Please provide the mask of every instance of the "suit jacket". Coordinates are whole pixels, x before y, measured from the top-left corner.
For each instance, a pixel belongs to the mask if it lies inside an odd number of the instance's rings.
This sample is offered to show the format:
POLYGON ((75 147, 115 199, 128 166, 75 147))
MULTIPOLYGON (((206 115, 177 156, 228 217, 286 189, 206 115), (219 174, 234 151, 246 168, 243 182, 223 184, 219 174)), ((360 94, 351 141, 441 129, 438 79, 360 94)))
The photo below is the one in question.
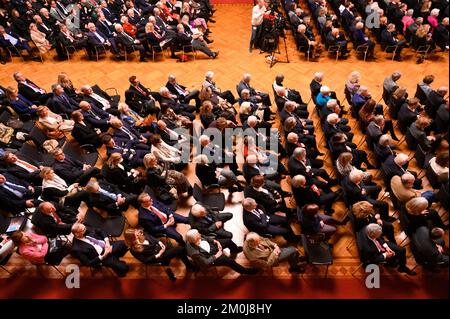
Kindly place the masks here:
POLYGON ((49 101, 49 103, 52 107, 53 112, 54 112, 58 114, 64 114, 62 113, 69 115, 74 111, 78 109, 78 104, 75 100, 70 97, 65 93, 63 93, 59 96, 54 94, 52 98, 49 101))
POLYGON ((438 109, 440 105, 445 104, 445 99, 435 91, 433 91, 435 90, 431 91, 429 95, 425 106, 425 110, 428 115, 432 118, 434 118, 438 109))
POLYGON ((300 174, 301 175, 305 176, 307 178, 307 182, 313 175, 312 170, 308 172, 306 172, 306 167, 307 166, 312 166, 307 158, 306 162, 306 166, 305 165, 304 163, 297 160, 292 156, 291 156, 288 161, 288 168, 290 176, 293 177, 300 174))
POLYGON ((20 94, 19 94, 17 100, 9 100, 9 102, 11 106, 18 115, 29 115, 31 116, 36 114, 36 109, 32 109, 31 106, 34 104, 26 98, 20 94))
POLYGON ((368 40, 366 40, 366 36, 364 32, 361 30, 355 30, 353 33, 353 38, 356 43, 357 46, 367 44, 368 40))
POLYGON ((267 231, 269 224, 269 218, 270 218, 266 213, 263 206, 258 204, 257 208, 260 212, 260 216, 259 217, 253 213, 244 209, 243 212, 243 222, 246 227, 249 231, 258 233, 258 234, 262 235, 267 232, 267 231))
MULTIPOLYGON (((99 255, 93 246, 85 242, 74 237, 72 245, 72 249, 71 252, 73 256, 79 259, 82 265, 89 266, 96 268, 100 268, 103 262, 99 259, 99 255)), ((94 238, 98 240, 103 240, 108 236, 102 230, 95 228, 87 228, 86 231, 85 236, 89 236, 94 238)))
MULTIPOLYGON (((167 82, 165 86, 166 86, 169 91, 173 94, 176 95, 178 99, 181 99, 185 97, 185 95, 180 94, 176 89, 174 84, 167 82)), ((182 90, 186 90, 186 87, 181 85, 177 83, 179 87, 181 87, 182 90)))
POLYGON ((103 176, 107 182, 118 186, 120 190, 126 191, 130 191, 130 186, 132 182, 130 178, 127 174, 127 168, 124 170, 118 167, 114 168, 110 168, 108 165, 104 164, 101 171, 103 176))
POLYGON ((436 244, 430 237, 430 232, 428 227, 422 226, 417 229, 412 236, 411 241, 412 241, 411 245, 412 251, 415 257, 419 261, 424 261, 432 265, 435 265, 443 260, 443 255, 437 250, 436 244))
POLYGON ((320 202, 320 196, 315 192, 311 189, 312 185, 307 185, 304 187, 292 188, 292 191, 298 207, 302 207, 307 204, 319 204, 320 202))
MULTIPOLYGON (((368 237, 366 231, 366 227, 364 227, 358 235, 360 239, 360 245, 361 245, 360 249, 361 259, 364 263, 377 264, 385 260, 383 255, 378 249, 374 242, 368 237)), ((382 246, 386 241, 381 237, 377 239, 382 246)))
POLYGON ((370 138, 373 143, 377 143, 379 139, 383 133, 379 127, 378 128, 373 120, 372 122, 370 122, 366 129, 366 135, 370 136, 370 138))
MULTIPOLYGON (((26 201, 31 197, 25 195, 29 193, 28 190, 22 198, 18 197, 14 194, 0 185, 0 197, 1 209, 7 212, 10 212, 14 214, 20 213, 26 209, 26 201)), ((2 175, 6 176, 6 180, 10 182, 27 188, 30 184, 25 181, 15 177, 11 175, 11 171, 7 173, 3 172, 2 175)))
POLYGON ((217 228, 215 224, 216 221, 219 221, 218 216, 219 213, 214 211, 208 210, 206 216, 204 217, 198 218, 193 216, 191 212, 190 212, 188 217, 188 221, 191 226, 191 228, 197 229, 201 234, 206 235, 210 235, 216 232, 217 228))
POLYGON ((398 124, 399 128, 402 132, 406 133, 406 129, 411 126, 411 125, 417 118, 418 113, 416 111, 412 111, 408 108, 406 103, 401 106, 401 107, 398 114, 398 124))
POLYGON ((250 91, 250 96, 258 95, 255 89, 246 83, 242 80, 242 82, 241 80, 237 86, 237 91, 239 96, 241 96, 241 94, 242 90, 246 89, 250 91))
POLYGON ((218 184, 218 179, 216 176, 216 166, 214 163, 210 163, 206 165, 201 164, 197 163, 196 165, 195 172, 196 175, 204 187, 206 187, 212 184, 218 184))
POLYGON ((397 40, 391 32, 387 31, 387 29, 384 29, 381 33, 381 46, 384 51, 387 46, 393 46, 397 45, 398 41, 397 40))
POLYGON ((254 199, 258 204, 263 207, 264 210, 270 213, 274 213, 279 205, 277 201, 275 200, 275 196, 273 195, 272 190, 265 187, 264 188, 269 191, 269 194, 265 193, 266 192, 256 190, 253 186, 249 185, 244 189, 244 194, 245 198, 249 197, 254 199))
POLYGON ((87 34, 88 38, 88 42, 92 45, 95 46, 99 45, 104 44, 108 39, 107 35, 103 34, 100 30, 96 30, 96 33, 101 37, 104 39, 104 40, 103 44, 98 37, 96 36, 94 32, 88 32, 87 34))
MULTIPOLYGON (((0 36, 0 46, 3 47, 8 47, 12 46, 12 43, 8 40, 7 40, 2 36, 0 36)), ((22 36, 20 36, 12 31, 7 29, 5 29, 5 32, 9 35, 17 39, 18 43, 22 42, 18 39, 22 36)))
POLYGON ((275 243, 266 238, 261 238, 260 244, 267 249, 263 250, 252 248, 244 241, 243 252, 246 257, 251 263, 254 267, 263 268, 270 267, 275 264, 276 264, 278 260, 278 256, 274 252, 276 245, 275 243))
POLYGON ((120 33, 116 35, 116 37, 117 41, 121 43, 127 48, 131 48, 134 44, 134 38, 133 38, 130 36, 127 37, 127 36, 122 33, 120 33))
POLYGON ((401 176, 405 173, 407 169, 407 165, 404 166, 406 167, 399 167, 394 161, 395 156, 389 156, 382 165, 382 169, 384 172, 388 181, 391 181, 392 177, 397 175, 401 176))
MULTIPOLYGON (((38 210, 33 214, 31 222, 43 232, 46 236, 51 237, 55 237, 59 235, 69 235, 71 232, 71 228, 72 224, 60 223, 58 224, 52 216, 45 214, 38 210)), ((57 212, 55 213, 62 219, 57 212)))
MULTIPOLYGON (((99 19, 96 24, 96 28, 98 32, 100 32, 106 36, 108 38, 113 37, 113 25, 112 23, 110 27, 106 22, 101 22, 99 19)), ((108 21, 111 21, 111 19, 107 18, 108 21)))
MULTIPOLYGON (((91 206, 108 212, 116 215, 120 213, 120 209, 117 205, 116 201, 111 198, 99 193, 89 193, 89 199, 91 206)), ((109 192, 117 195, 120 194, 124 195, 116 185, 111 184, 100 181, 99 184, 101 188, 109 192)))
MULTIPOLYGON (((18 93, 30 101, 34 103, 40 103, 41 98, 44 94, 34 91, 32 88, 28 86, 23 83, 19 82, 18 85, 18 93)), ((26 82, 30 83, 38 87, 39 87, 31 81, 27 79, 26 78, 26 82)))
POLYGON ((360 187, 351 181, 350 182, 349 176, 345 177, 342 183, 342 185, 346 193, 347 199, 350 203, 351 204, 353 204, 360 201, 365 201, 368 199, 367 195, 363 195, 362 192, 362 187, 360 187))
POLYGON ((214 244, 214 239, 202 236, 202 240, 207 241, 210 246, 210 251, 208 252, 200 247, 192 244, 188 242, 186 244, 186 248, 187 254, 192 260, 194 264, 202 269, 204 269, 214 264, 215 259, 214 256, 217 253, 218 249, 215 243, 214 244))
POLYGON ((89 112, 83 110, 81 111, 84 117, 84 121, 87 123, 91 124, 94 128, 99 128, 103 130, 106 130, 109 126, 108 121, 110 116, 111 115, 100 108, 92 104, 91 105, 91 109, 89 112))
POLYGON ((436 130, 437 133, 441 133, 448 132, 449 116, 449 110, 447 109, 445 104, 441 104, 437 111, 435 120, 436 130))
MULTIPOLYGON (((160 218, 152 212, 143 207, 139 207, 138 211, 138 215, 139 225, 143 227, 145 231, 152 235, 159 234, 166 234, 166 229, 163 224, 160 218)), ((154 199, 153 200, 153 206, 168 216, 166 217, 169 218, 169 216, 174 214, 174 211, 162 203, 154 199)), ((175 226, 169 226, 174 228, 175 226)))
POLYGON ((75 123, 73 130, 72 129, 71 134, 76 141, 81 145, 88 144, 92 144, 95 148, 99 147, 102 143, 100 138, 97 133, 94 129, 89 122, 87 122, 83 125, 79 123, 75 123))
POLYGON ((432 146, 432 142, 427 138, 427 134, 422 130, 418 128, 417 129, 416 122, 412 123, 410 127, 409 127, 411 135, 414 137, 416 143, 421 146, 421 148, 425 151, 426 151, 430 150, 432 146))
POLYGON ((47 39, 51 39, 52 38, 54 34, 54 30, 53 30, 51 25, 47 25, 43 20, 43 23, 41 24, 37 24, 37 27, 39 31, 45 34, 47 39), (45 24, 45 28, 44 26, 45 24))
MULTIPOLYGON (((17 165, 13 164, 7 164, 5 165, 9 174, 13 175, 22 181, 41 181, 39 174, 40 171, 38 170, 34 172, 29 172, 23 168, 17 165)), ((23 158, 20 156, 17 157, 21 160, 23 160, 37 167, 42 164, 31 159, 27 159, 23 158)))
POLYGON ((250 183, 252 177, 257 175, 261 175, 261 173, 259 169, 250 165, 247 163, 246 162, 243 166, 243 175, 248 184, 249 183, 250 183))
POLYGON ((155 258, 155 255, 157 255, 161 249, 161 247, 159 244, 159 240, 149 234, 145 233, 145 238, 148 242, 148 244, 143 245, 143 251, 139 252, 130 249, 130 252, 136 259, 145 264, 149 264, 158 262, 158 259, 155 258))
POLYGON ((53 167, 54 172, 63 179, 65 180, 68 185, 75 183, 83 174, 83 164, 80 160, 73 159, 66 157, 64 161, 59 161, 55 160, 53 167))

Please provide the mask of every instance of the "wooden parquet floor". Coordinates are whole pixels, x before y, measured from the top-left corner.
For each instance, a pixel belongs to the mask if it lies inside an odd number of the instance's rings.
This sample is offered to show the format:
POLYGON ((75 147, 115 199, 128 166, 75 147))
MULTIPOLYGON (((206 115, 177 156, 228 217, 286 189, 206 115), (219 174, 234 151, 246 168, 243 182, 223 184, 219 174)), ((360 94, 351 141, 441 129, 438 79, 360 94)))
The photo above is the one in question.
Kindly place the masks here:
MULTIPOLYGON (((374 62, 359 61, 353 54, 347 61, 336 61, 323 55, 319 62, 305 62, 304 56, 295 51, 295 44, 289 30, 287 34, 286 43, 290 63, 278 63, 271 69, 265 60, 265 54, 260 54, 258 50, 248 53, 250 29, 251 5, 235 5, 217 5, 216 24, 211 25, 211 37, 215 42, 210 46, 215 50, 221 50, 218 59, 212 60, 199 52, 196 60, 185 63, 178 63, 170 59, 160 60, 156 62, 140 63, 136 55, 131 62, 119 62, 105 58, 98 62, 87 61, 79 51, 72 61, 55 61, 48 55, 44 63, 34 62, 20 62, 16 57, 13 62, 1 66, 0 81, 1 86, 15 85, 12 76, 14 71, 20 71, 27 77, 47 89, 56 81, 57 74, 62 71, 67 72, 76 87, 86 84, 99 84, 102 88, 115 87, 123 97, 124 92, 128 85, 128 77, 134 74, 148 87, 156 91, 166 82, 168 73, 175 74, 181 84, 199 88, 204 78, 205 71, 215 71, 217 84, 223 89, 231 89, 235 94, 235 87, 245 72, 251 73, 253 86, 272 95, 271 85, 279 72, 285 75, 285 85, 297 89, 306 101, 310 98, 309 83, 317 70, 325 73, 324 83, 336 91, 340 100, 344 100, 343 92, 345 80, 351 71, 360 71, 362 75, 362 84, 369 87, 373 97, 377 100, 381 98, 383 78, 395 71, 400 70, 403 75, 399 83, 406 87, 410 95, 414 95, 416 84, 427 74, 434 74, 436 78, 433 87, 448 86, 448 56, 440 55, 417 65, 414 58, 408 53, 403 62, 392 61, 382 52, 377 52, 378 59, 374 62)), ((353 236, 349 225, 340 227, 333 239, 334 264, 329 268, 329 276, 338 277, 348 277, 359 264, 355 244, 349 249, 345 248, 352 240, 353 236)), ((244 227, 240 217, 242 209, 239 204, 242 199, 243 193, 236 193, 228 201, 226 211, 234 211, 234 218, 226 224, 226 228, 234 233, 234 239, 238 245, 242 244, 244 227)), ((6 268, 18 275, 39 276, 37 269, 15 254, 6 268)), ((132 266, 127 278, 145 278, 145 267, 129 255, 124 259, 132 266)), ((325 268, 308 266, 305 277, 323 276, 325 268)), ((285 264, 274 268, 274 277, 290 277, 285 264)), ((218 269, 221 278, 235 278, 238 274, 226 269, 218 269)), ((193 203, 193 198, 180 204, 180 213, 186 214, 193 203)), ((174 260, 174 271, 180 277, 185 276, 184 266, 174 260)), ((335 203, 336 218, 341 218, 345 210, 342 203, 335 203)), ((163 270, 152 266, 148 276, 165 276, 163 270)), ((136 223, 136 212, 128 212, 127 217, 131 225, 136 223)), ((194 180, 193 165, 189 165, 186 174, 194 180)), ((92 275, 99 278, 112 276, 108 271, 92 275)), ((46 276, 57 278, 58 274, 50 268, 46 276)), ((395 270, 382 271, 386 275, 399 276, 395 270)), ((414 267, 415 261, 408 252, 408 264, 414 267)), ((312 112, 313 104, 309 103, 312 119, 317 120, 317 116, 312 112)), ((282 41, 280 59, 284 60, 284 44, 282 41)), ((92 276, 89 271, 82 267, 83 276, 92 276)), ((69 257, 62 262, 63 267, 72 261, 69 257)), ((443 276, 448 282, 448 275, 432 275, 427 273, 423 276, 443 276)), ((179 230, 184 233, 188 227, 180 224, 179 230)), ((400 242, 401 236, 398 223, 395 224, 400 242)), ((359 141, 361 133, 356 131, 355 140, 359 141)), ((400 276, 406 280, 419 280, 411 277, 400 276)), ((364 274, 361 269, 356 275, 360 277, 364 274)), ((399 148, 408 153, 405 145, 399 148)), ((243 256, 238 256, 238 261, 244 261, 243 256)), ((283 180, 283 186, 287 191, 288 187, 283 180)), ((0 277, 7 275, 0 270, 0 277)), ((354 121, 349 119, 353 127, 354 121)), ((318 132, 318 140, 322 133, 318 132)))

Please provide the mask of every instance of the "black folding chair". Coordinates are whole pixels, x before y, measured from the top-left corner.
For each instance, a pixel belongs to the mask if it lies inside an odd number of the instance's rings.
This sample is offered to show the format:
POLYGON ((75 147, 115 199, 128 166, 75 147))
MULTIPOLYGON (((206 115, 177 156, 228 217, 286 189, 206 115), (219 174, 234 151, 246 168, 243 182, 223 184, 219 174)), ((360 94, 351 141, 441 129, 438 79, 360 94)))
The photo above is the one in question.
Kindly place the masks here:
POLYGON ((324 241, 324 236, 321 238, 313 238, 313 236, 308 236, 301 234, 302 243, 307 261, 309 264, 318 265, 326 265, 325 275, 324 278, 327 278, 328 272, 329 267, 333 262, 332 250, 329 244, 324 241))
POLYGON ((223 193, 219 192, 220 193, 215 193, 203 192, 199 185, 198 184, 194 184, 193 191, 193 196, 195 200, 210 207, 214 210, 218 211, 222 211, 224 209, 225 205, 225 196, 223 193))
POLYGON ((87 210, 85 218, 84 223, 89 226, 100 229, 107 234, 114 238, 120 237, 124 229, 126 219, 122 216, 112 216, 106 219, 105 219, 95 212, 90 209, 87 210))

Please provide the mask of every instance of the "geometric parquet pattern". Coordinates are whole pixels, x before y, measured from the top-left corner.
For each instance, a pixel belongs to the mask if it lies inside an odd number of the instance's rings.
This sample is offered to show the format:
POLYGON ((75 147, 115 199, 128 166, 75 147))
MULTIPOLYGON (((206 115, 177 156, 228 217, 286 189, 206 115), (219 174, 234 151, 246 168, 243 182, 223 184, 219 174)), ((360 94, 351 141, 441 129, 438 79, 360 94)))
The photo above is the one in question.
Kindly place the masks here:
MULTIPOLYGON (((56 80, 57 74, 62 71, 68 73, 76 88, 86 84, 98 84, 103 88, 115 87, 123 97, 124 92, 128 87, 128 76, 135 74, 146 87, 157 90, 166 83, 168 74, 175 74, 181 84, 187 84, 193 88, 200 88, 205 72, 210 70, 214 71, 218 86, 223 89, 230 89, 235 95, 235 87, 245 72, 252 73, 252 85, 259 90, 272 93, 271 86, 277 74, 282 73, 285 77, 285 85, 296 89, 300 92, 304 100, 308 102, 310 94, 309 84, 315 71, 321 71, 325 73, 324 83, 337 92, 339 99, 343 102, 344 82, 351 71, 360 71, 362 75, 361 83, 369 88, 376 101, 381 98, 383 78, 399 69, 403 75, 399 84, 406 87, 410 95, 414 95, 416 84, 427 74, 435 74, 436 80, 432 87, 448 86, 448 55, 441 54, 418 65, 411 53, 406 53, 403 62, 392 61, 382 52, 376 51, 378 59, 374 62, 365 62, 357 59, 353 52, 347 60, 337 62, 333 59, 323 55, 318 62, 305 62, 304 55, 296 52, 292 35, 289 30, 286 37, 287 51, 290 63, 279 63, 270 68, 265 61, 265 54, 260 54, 258 49, 249 54, 248 49, 250 33, 251 5, 238 4, 216 5, 215 19, 217 23, 211 25, 211 37, 215 42, 209 46, 215 51, 220 50, 219 58, 212 60, 199 52, 195 61, 191 60, 186 63, 178 63, 174 60, 166 58, 154 62, 141 63, 136 55, 128 62, 111 60, 108 56, 97 62, 87 60, 83 52, 79 52, 69 61, 57 61, 52 58, 53 52, 46 56, 44 63, 28 61, 24 63, 15 58, 13 62, 0 66, 0 84, 5 87, 9 85, 16 85, 12 77, 13 71, 20 71, 27 77, 48 90, 56 80)), ((355 245, 348 246, 353 238, 349 224, 340 227, 332 240, 334 247, 334 264, 329 267, 328 277, 349 277, 359 264, 355 245)), ((234 233, 233 239, 241 246, 243 238, 240 203, 243 193, 238 193, 228 200, 226 209, 233 209, 236 213, 232 220, 225 226, 234 233)), ((156 276, 165 276, 162 268, 150 267, 146 273, 145 267, 127 253, 125 259, 132 267, 126 278, 142 278, 156 276)), ((10 261, 7 268, 18 275, 39 276, 37 269, 16 255, 10 261)), ((262 276, 291 277, 285 264, 273 268, 273 273, 267 273, 262 276)), ((307 273, 301 276, 306 278, 324 275, 325 267, 307 266, 307 273)), ((106 270, 92 274, 83 266, 83 276, 98 278, 114 276, 106 270)), ((224 268, 218 267, 218 275, 222 278, 235 278, 238 274, 224 268)), ((179 278, 184 276, 184 266, 177 261, 173 261, 172 267, 179 278)), ((180 205, 179 213, 186 214, 193 203, 193 198, 180 205)), ((334 206, 336 218, 340 218, 344 212, 344 207, 340 202, 334 206)), ((56 278, 60 275, 52 269, 44 270, 47 277, 56 278)), ((393 269, 383 269, 383 275, 401 276, 393 269)), ((280 60, 285 60, 284 44, 281 40, 280 45, 281 51, 280 60)), ((130 214, 126 216, 131 224, 136 222, 136 215, 130 214)), ((442 276, 448 283, 448 274, 427 274, 422 276, 442 276)), ((408 265, 412 267, 416 264, 409 252, 408 265)), ((309 111, 315 121, 317 116, 312 112, 313 104, 309 103, 309 111)), ((399 242, 403 239, 397 225, 396 232, 399 242)), ((193 177, 193 168, 191 164, 186 174, 193 177)), ((423 280, 418 266, 419 276, 408 280, 423 280)), ((62 266, 71 262, 71 256, 63 261, 62 266)), ((359 141, 361 134, 355 131, 355 141, 359 141)), ((360 277, 365 273, 360 269, 354 276, 360 277)), ((409 154, 404 145, 399 148, 409 154)), ((0 279, 6 275, 0 270, 0 279)), ((184 225, 180 225, 180 231, 184 232, 184 225)), ((283 188, 289 190, 284 180, 283 188)), ((238 262, 245 261, 238 255, 238 262)), ((217 276, 212 271, 208 276, 217 276)), ((413 160, 410 167, 416 167, 413 160)), ((350 118, 352 127, 355 122, 350 118)), ((319 141, 321 131, 317 137, 319 141)))

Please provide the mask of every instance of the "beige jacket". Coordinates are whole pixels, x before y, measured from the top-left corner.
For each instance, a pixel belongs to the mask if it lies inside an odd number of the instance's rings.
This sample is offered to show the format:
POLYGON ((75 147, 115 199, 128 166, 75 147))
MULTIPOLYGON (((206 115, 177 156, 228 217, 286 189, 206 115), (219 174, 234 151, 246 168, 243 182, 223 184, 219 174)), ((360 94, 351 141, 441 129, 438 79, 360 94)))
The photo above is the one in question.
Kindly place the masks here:
POLYGON ((251 263, 253 267, 260 268, 265 268, 270 267, 275 264, 276 264, 278 260, 278 256, 274 252, 276 245, 275 243, 266 238, 261 238, 261 245, 268 249, 263 250, 255 248, 252 248, 244 241, 243 252, 246 257, 251 263))

